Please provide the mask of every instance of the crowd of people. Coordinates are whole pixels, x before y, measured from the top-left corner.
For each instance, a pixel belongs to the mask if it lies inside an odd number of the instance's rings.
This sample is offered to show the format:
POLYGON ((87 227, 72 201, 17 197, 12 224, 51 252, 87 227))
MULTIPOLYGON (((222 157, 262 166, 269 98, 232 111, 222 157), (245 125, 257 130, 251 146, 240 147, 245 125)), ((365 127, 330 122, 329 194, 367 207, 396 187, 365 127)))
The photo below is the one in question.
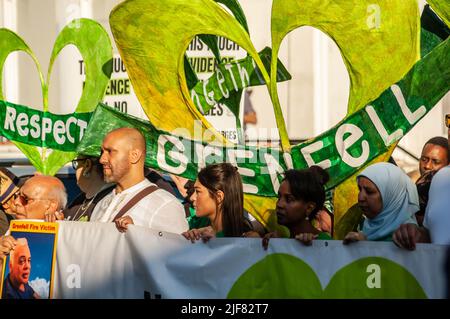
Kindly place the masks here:
MULTIPOLYGON (((180 234, 192 242, 199 240, 207 241, 215 237, 245 237, 262 238, 262 246, 267 250, 270 238, 282 237, 280 233, 268 231, 244 210, 244 198, 242 181, 237 168, 229 163, 221 163, 209 165, 200 170, 195 181, 172 177, 178 190, 173 190, 156 171, 150 171, 144 167, 146 151, 146 142, 141 132, 134 128, 119 128, 108 133, 102 142, 100 158, 79 155, 72 163, 76 173, 77 182, 82 192, 74 201, 67 205, 67 195, 63 184, 57 177, 37 175, 22 181, 6 169, 1 168, 0 257, 11 255, 9 266, 12 273, 15 261, 12 255, 25 250, 24 244, 7 234, 10 221, 14 219, 42 220, 52 222, 64 220, 69 221, 114 222, 119 232, 127 232, 129 224, 180 234), (177 193, 185 196, 181 202, 177 193)), ((355 179, 359 189, 358 205, 364 217, 360 224, 345 236, 343 245, 365 240, 374 241, 392 241, 400 248, 414 250, 417 243, 450 244, 450 189, 449 140, 441 137, 429 139, 423 148, 419 164, 421 175, 415 184, 400 168, 391 163, 376 163, 365 168, 355 179)), ((326 203, 327 197, 325 186, 329 179, 328 173, 317 165, 301 170, 286 170, 278 191, 278 200, 274 209, 278 223, 289 230, 290 237, 308 246, 315 240, 332 240, 332 226, 321 227, 323 218, 332 220, 332 211, 326 203)), ((36 296, 25 283, 20 283, 11 276, 6 294, 17 289, 16 298, 36 296)))

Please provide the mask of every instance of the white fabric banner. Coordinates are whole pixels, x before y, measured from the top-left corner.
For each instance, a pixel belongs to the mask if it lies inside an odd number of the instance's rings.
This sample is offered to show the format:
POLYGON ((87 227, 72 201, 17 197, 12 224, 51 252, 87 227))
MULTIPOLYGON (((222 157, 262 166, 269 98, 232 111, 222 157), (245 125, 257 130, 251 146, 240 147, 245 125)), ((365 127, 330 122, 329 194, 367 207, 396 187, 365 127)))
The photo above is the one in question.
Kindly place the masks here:
POLYGON ((361 242, 348 246, 343 246, 341 241, 315 241, 312 246, 305 246, 295 240, 285 239, 271 239, 267 252, 263 250, 260 239, 238 238, 223 238, 213 239, 206 244, 200 241, 193 244, 180 235, 156 231, 132 225, 126 233, 119 233, 113 223, 60 222, 58 238, 54 293, 55 298, 190 298, 433 298, 445 298, 445 280, 444 265, 446 246, 419 244, 416 250, 411 252, 397 248, 393 243, 361 242))

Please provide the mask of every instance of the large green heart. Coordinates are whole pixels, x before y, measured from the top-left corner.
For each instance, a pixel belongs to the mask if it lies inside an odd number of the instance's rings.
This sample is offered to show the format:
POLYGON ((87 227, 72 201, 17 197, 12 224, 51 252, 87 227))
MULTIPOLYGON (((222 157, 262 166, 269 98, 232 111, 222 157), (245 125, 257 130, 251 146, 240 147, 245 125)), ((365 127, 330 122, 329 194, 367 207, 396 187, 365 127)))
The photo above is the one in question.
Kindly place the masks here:
MULTIPOLYGON (((417 1, 383 0, 325 1, 321 0, 273 0, 271 21, 273 56, 270 74, 264 68, 244 27, 222 7, 212 0, 128 0, 115 7, 110 16, 111 29, 138 98, 151 123, 161 130, 172 132, 180 128, 185 129, 177 135, 198 138, 195 125, 199 120, 203 130, 209 129, 209 136, 199 132, 204 142, 223 141, 222 137, 201 114, 192 102, 186 82, 184 63, 184 54, 190 42, 197 34, 212 34, 228 38, 246 50, 258 66, 266 83, 273 106, 283 152, 290 152, 291 148, 278 96, 276 80, 278 51, 285 36, 290 32, 302 26, 311 26, 321 30, 332 38, 340 49, 349 74, 351 84, 347 118, 377 97, 392 84, 400 80, 419 58, 419 17, 417 1)), ((275 199, 245 194, 245 208, 265 224, 272 224, 270 208, 274 207, 275 199)), ((301 154, 297 151, 292 153, 294 167, 299 167, 301 154)))
POLYGON ((291 255, 277 253, 268 256, 252 266, 242 274, 229 291, 228 298, 259 298, 263 299, 280 298, 288 299, 293 298, 351 298, 355 299, 364 298, 387 298, 391 299, 406 298, 423 299, 427 297, 423 289, 412 274, 407 270, 393 261, 379 257, 368 257, 359 259, 347 265, 336 272, 324 291, 314 270, 303 261, 291 255), (379 287, 374 287, 369 274, 374 265, 380 269, 380 276, 379 287))
MULTIPOLYGON (((78 113, 91 112, 103 98, 112 70, 112 46, 108 35, 102 26, 93 20, 85 19, 77 19, 68 24, 60 33, 55 42, 51 56, 46 81, 43 75, 37 58, 21 37, 7 29, 0 29, 0 100, 4 100, 2 85, 3 66, 9 54, 15 51, 22 51, 26 53, 32 58, 36 65, 41 84, 43 100, 43 113, 48 112, 48 97, 50 78, 53 65, 59 53, 65 46, 72 44, 79 50, 86 64, 86 81, 78 105, 74 111, 78 113)), ((49 150, 43 142, 41 147, 37 147, 18 142, 13 142, 30 160, 37 170, 44 174, 53 175, 66 163, 75 157, 76 153, 57 150, 49 150)))

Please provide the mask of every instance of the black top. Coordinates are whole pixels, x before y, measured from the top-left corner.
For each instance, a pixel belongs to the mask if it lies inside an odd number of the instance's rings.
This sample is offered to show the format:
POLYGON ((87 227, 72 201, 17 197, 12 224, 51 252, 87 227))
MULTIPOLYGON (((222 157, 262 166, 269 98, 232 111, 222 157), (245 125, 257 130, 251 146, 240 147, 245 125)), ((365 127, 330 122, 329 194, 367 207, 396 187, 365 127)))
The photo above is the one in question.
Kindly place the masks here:
POLYGON ((85 193, 80 193, 67 208, 63 211, 65 220, 76 221, 89 221, 96 204, 114 189, 115 185, 113 185, 101 191, 92 198, 87 200, 85 193))

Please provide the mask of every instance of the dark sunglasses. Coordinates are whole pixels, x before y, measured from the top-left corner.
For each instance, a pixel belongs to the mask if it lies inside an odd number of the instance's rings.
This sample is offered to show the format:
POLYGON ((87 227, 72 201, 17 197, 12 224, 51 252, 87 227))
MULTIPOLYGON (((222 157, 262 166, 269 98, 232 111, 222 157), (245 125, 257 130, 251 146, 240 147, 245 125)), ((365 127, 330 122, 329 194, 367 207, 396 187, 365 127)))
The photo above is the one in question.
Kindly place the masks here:
POLYGON ((445 120, 445 124, 447 128, 450 128, 450 114, 446 114, 445 120))
POLYGON ((80 166, 80 162, 84 162, 89 159, 85 158, 83 159, 76 159, 72 160, 72 166, 74 170, 77 170, 80 166))

